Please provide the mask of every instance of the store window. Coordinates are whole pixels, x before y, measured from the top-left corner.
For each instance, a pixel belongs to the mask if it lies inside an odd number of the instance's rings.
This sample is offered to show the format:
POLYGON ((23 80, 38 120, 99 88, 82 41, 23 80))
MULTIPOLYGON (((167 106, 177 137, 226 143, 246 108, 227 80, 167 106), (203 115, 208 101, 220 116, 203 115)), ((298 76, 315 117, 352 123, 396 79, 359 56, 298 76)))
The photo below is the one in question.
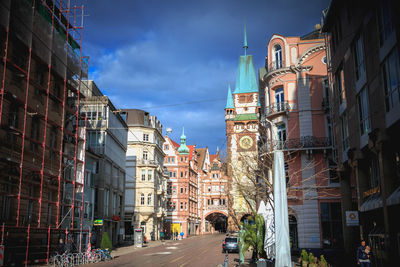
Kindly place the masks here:
POLYGON ((328 203, 320 203, 320 214, 322 233, 322 238, 323 248, 339 248, 343 247, 342 217, 341 210, 341 204, 337 202, 332 202, 328 203))

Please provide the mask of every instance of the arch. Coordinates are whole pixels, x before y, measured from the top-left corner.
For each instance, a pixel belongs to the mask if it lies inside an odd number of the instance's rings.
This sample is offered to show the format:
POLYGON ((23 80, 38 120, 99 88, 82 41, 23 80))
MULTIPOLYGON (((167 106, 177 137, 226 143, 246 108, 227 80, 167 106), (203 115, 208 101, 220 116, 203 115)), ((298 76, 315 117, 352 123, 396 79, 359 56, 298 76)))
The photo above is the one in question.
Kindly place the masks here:
POLYGON ((295 211, 291 208, 289 207, 288 213, 289 221, 289 232, 290 244, 291 250, 297 250, 299 249, 298 242, 298 226, 297 219, 295 211))
POLYGON ((228 213, 224 211, 220 210, 213 210, 211 211, 210 211, 204 215, 204 219, 205 218, 210 215, 214 213, 219 213, 227 217, 228 217, 228 213))
POLYGON ((271 43, 274 41, 272 40, 278 39, 282 41, 283 43, 283 49, 285 61, 285 67, 289 67, 290 65, 289 50, 289 46, 287 42, 286 37, 285 39, 282 35, 276 34, 274 34, 271 38, 269 43, 271 43))
POLYGON ((226 232, 227 230, 228 217, 226 213, 222 211, 213 211, 208 213, 209 214, 204 217, 205 219, 206 228, 205 230, 206 232, 211 231, 211 232, 215 231, 220 232, 226 232))

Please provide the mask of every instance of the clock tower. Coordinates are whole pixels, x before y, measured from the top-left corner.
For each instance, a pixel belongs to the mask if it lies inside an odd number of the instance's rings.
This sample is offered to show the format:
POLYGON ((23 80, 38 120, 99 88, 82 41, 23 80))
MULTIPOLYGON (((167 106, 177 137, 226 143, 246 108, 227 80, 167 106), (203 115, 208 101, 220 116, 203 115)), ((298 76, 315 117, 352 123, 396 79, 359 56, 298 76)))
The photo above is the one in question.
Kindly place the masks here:
POLYGON ((239 57, 239 64, 237 72, 235 89, 232 91, 229 84, 225 113, 227 144, 227 153, 228 175, 230 181, 228 230, 238 230, 238 225, 243 216, 251 213, 251 211, 256 209, 256 203, 246 196, 251 185, 251 180, 255 176, 251 171, 257 169, 257 148, 259 115, 260 103, 258 97, 258 89, 257 78, 254 66, 252 55, 247 55, 247 44, 246 27, 244 30, 244 55, 239 57))

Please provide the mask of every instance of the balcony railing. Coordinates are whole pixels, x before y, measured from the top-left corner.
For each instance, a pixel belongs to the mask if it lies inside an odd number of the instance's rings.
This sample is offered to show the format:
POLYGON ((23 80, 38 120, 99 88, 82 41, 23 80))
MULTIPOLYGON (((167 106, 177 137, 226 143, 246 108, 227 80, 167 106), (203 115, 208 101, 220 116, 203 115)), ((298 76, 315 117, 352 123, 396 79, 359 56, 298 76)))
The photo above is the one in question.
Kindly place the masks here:
POLYGON ((270 62, 268 66, 268 70, 269 72, 272 71, 282 68, 283 68, 283 61, 281 60, 277 61, 274 61, 270 62))
POLYGON ((304 136, 304 137, 292 139, 288 139, 284 141, 278 140, 268 140, 264 145, 260 146, 261 153, 266 152, 268 153, 277 150, 291 150, 314 149, 324 149, 331 148, 331 142, 329 138, 321 137, 308 136, 304 136))
POLYGON ((207 210, 227 210, 227 207, 222 205, 208 205, 207 208, 207 210))
POLYGON ((289 111, 290 107, 287 101, 282 101, 284 102, 278 102, 266 107, 266 116, 270 116, 279 113, 289 111))
POLYGON ((156 165, 156 161, 154 160, 147 160, 143 159, 139 162, 142 164, 149 165, 156 165))

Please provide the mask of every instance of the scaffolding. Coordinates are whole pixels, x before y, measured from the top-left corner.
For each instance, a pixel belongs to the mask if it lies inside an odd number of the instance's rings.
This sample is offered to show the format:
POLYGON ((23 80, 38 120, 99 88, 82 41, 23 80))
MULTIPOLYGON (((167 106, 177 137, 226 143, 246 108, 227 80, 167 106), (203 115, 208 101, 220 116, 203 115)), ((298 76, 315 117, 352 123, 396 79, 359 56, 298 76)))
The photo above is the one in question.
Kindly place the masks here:
POLYGON ((84 241, 89 229, 83 229, 85 176, 86 108, 81 100, 85 97, 82 93, 88 90, 88 58, 82 55, 82 49, 84 6, 72 4, 70 0, 66 2, 61 0, 0 0, 0 80, 0 221, 1 237, 0 244, 5 246, 4 265, 28 265, 48 261, 60 238, 77 250, 83 250, 85 245, 84 241))

